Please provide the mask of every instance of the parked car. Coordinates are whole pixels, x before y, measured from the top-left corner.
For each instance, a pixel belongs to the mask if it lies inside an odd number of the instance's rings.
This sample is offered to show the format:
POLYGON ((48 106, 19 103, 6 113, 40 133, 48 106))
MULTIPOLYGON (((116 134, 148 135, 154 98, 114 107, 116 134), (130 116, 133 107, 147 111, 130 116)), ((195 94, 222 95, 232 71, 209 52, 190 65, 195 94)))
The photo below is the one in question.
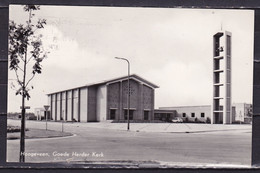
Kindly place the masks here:
POLYGON ((182 123, 183 122, 182 118, 178 117, 174 117, 172 120, 173 123, 182 123))

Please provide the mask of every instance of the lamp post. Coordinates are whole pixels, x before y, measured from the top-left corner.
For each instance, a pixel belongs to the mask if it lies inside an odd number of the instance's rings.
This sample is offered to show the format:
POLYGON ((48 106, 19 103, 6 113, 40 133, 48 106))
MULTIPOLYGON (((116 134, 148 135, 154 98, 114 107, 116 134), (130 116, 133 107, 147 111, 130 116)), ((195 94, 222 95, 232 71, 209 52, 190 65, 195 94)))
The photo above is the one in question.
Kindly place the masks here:
POLYGON ((123 60, 127 62, 128 64, 128 87, 127 102, 127 110, 128 108, 127 113, 127 130, 131 129, 130 128, 130 122, 129 118, 130 108, 130 64, 129 60, 125 58, 115 57, 117 59, 123 60))

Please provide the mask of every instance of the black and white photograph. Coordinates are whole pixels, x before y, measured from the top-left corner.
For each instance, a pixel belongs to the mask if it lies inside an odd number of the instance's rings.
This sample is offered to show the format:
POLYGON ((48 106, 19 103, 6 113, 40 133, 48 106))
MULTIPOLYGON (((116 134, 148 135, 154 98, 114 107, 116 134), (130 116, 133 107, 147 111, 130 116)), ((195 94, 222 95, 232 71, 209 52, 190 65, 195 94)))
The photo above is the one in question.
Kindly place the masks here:
POLYGON ((251 164, 253 100, 253 64, 254 42, 254 10, 248 10, 133 7, 68 6, 34 5, 16 5, 9 6, 8 80, 7 145, 6 153, 8 162, 81 164, 92 165, 101 165, 106 168, 162 168, 185 167, 250 168, 251 164))

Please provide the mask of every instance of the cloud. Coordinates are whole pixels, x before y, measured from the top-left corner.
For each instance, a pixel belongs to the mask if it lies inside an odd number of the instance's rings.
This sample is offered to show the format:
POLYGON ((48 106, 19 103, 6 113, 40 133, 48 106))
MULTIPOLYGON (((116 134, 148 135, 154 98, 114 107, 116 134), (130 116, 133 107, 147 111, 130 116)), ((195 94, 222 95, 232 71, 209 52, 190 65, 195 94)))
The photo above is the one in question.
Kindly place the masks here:
MULTIPOLYGON (((44 98, 31 104, 38 106, 45 104, 45 93, 56 91, 125 75, 127 74, 127 66, 126 62, 114 59, 115 56, 127 58, 131 61, 131 73, 135 73, 160 86, 156 91, 156 106, 163 106, 211 104, 212 88, 212 35, 219 30, 222 24, 224 29, 231 31, 233 35, 233 54, 232 69, 234 100, 250 100, 251 96, 253 44, 253 13, 249 11, 219 10, 170 9, 97 7, 67 7, 43 6, 38 15, 47 19, 47 26, 43 31, 45 47, 50 50, 49 57, 43 63, 43 73, 34 80, 35 88, 32 92, 34 98, 44 98), (243 87, 247 92, 240 93, 243 87)), ((20 20, 19 15, 12 10, 11 16, 20 20)))

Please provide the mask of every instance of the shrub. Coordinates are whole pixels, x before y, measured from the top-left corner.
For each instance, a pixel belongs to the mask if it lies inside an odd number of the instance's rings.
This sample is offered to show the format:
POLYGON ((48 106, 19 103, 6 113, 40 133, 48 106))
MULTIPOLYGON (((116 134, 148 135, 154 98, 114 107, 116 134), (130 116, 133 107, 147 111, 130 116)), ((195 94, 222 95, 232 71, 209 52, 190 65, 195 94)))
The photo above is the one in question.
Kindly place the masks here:
POLYGON ((211 119, 208 117, 207 116, 206 123, 211 123, 211 119))
MULTIPOLYGON (((7 127, 7 133, 9 133, 20 132, 21 130, 19 126, 15 126, 9 125, 7 127)), ((25 129, 25 131, 28 131, 28 129, 25 129)))

